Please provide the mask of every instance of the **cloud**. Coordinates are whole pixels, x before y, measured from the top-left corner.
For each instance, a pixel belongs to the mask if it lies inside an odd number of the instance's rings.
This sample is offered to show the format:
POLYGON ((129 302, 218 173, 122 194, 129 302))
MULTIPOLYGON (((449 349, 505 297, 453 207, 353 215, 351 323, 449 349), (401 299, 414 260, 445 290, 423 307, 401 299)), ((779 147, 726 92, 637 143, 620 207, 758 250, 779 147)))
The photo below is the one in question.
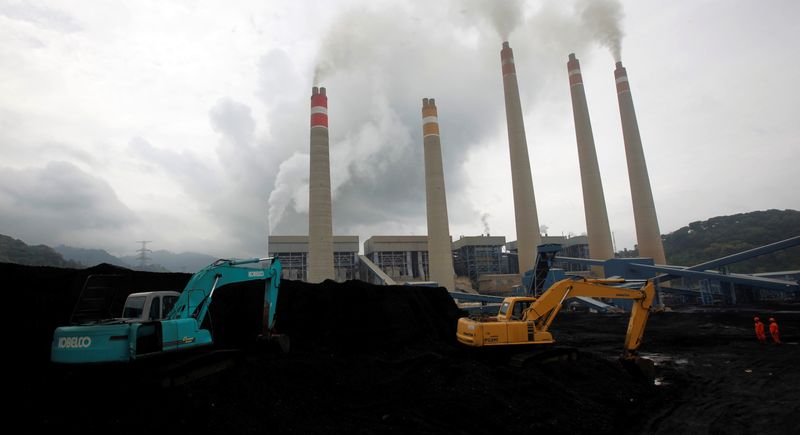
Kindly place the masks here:
MULTIPOLYGON (((47 162, 69 160, 88 177, 107 185, 142 219, 122 228, 126 233, 146 225, 152 230, 125 240, 156 239, 165 249, 195 249, 233 256, 262 253, 269 215, 273 234, 307 233, 307 157, 309 145, 309 99, 315 66, 325 70, 320 82, 329 92, 334 231, 360 235, 425 233, 425 212, 420 99, 435 98, 438 106, 450 223, 452 234, 478 234, 488 223, 493 233, 515 238, 499 50, 504 26, 514 50, 540 220, 553 234, 582 232, 584 223, 566 67, 567 54, 574 51, 581 60, 611 223, 619 246, 632 246, 635 239, 611 62, 601 45, 609 35, 597 29, 603 15, 622 24, 616 1, 523 2, 466 0, 422 1, 341 0, 324 9, 311 2, 184 6, 169 2, 145 5, 108 3, 72 5, 62 12, 39 1, 0 2, 3 94, 0 98, 0 147, 3 151, 4 180, 28 179, 47 162)), ((780 81, 761 80, 770 61, 778 58, 788 75, 798 70, 798 60, 784 54, 797 35, 788 13, 754 5, 720 14, 718 8, 700 2, 660 8, 630 5, 625 12, 626 53, 659 219, 665 232, 697 219, 755 208, 797 207, 790 186, 798 149, 792 108, 798 92, 780 88, 780 81), (750 181, 735 196, 714 194, 730 188, 740 173, 751 173, 750 181), (745 167, 754 160, 764 163, 757 168, 745 167)), ((63 231, 55 229, 56 217, 33 219, 24 234, 72 236, 73 221, 65 221, 63 231)), ((72 238, 101 247, 118 229, 97 225, 72 238)), ((33 191, 33 196, 60 206, 59 197, 33 191)), ((17 198, 4 187, 3 213, 17 198)))
POLYGON ((53 30, 63 33, 71 33, 81 31, 82 27, 74 17, 64 11, 57 9, 34 4, 26 1, 7 4, 0 4, 0 15, 4 16, 11 19, 30 23, 42 28, 53 30))
POLYGON ((211 124, 215 131, 219 133, 237 147, 250 147, 253 143, 255 128, 255 121, 252 116, 252 111, 250 107, 242 103, 235 101, 230 98, 222 98, 210 111, 209 116, 211 124))
POLYGON ((106 241, 125 233, 125 229, 138 222, 138 218, 126 205, 121 202, 109 184, 103 180, 85 172, 71 163, 57 161, 40 168, 15 169, 0 166, 0 208, 3 212, 0 216, 0 232, 20 238, 30 243, 56 242, 83 245, 82 238, 90 235, 94 238, 102 234, 106 241))
POLYGON ((219 172, 214 164, 209 164, 190 151, 175 152, 169 149, 157 148, 144 138, 136 136, 130 140, 128 146, 129 152, 138 160, 152 165, 177 181, 180 186, 189 194, 199 198, 214 191, 219 182, 219 172))

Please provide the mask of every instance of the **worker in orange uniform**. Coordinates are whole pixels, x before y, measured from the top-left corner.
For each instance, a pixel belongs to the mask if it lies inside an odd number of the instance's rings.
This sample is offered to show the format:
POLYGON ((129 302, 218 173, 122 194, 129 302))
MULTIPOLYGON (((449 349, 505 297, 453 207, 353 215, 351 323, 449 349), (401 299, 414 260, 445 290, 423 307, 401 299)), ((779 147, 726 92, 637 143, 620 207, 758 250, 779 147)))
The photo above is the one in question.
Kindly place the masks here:
POLYGON ((757 338, 758 339, 760 343, 765 344, 766 342, 765 329, 765 325, 761 322, 759 317, 754 317, 755 327, 755 331, 757 338))
POLYGON ((779 328, 777 323, 774 318, 769 318, 770 325, 769 326, 770 333, 775 344, 781 344, 779 333, 779 328))

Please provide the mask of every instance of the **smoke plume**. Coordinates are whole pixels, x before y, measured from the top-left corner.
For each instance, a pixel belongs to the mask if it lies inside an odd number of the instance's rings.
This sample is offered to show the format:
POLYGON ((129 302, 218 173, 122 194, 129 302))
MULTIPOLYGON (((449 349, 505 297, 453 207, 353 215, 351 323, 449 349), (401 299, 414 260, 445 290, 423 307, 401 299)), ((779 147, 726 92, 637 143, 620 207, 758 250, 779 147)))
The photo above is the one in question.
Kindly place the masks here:
POLYGON ((275 181, 275 186, 269 196, 268 203, 269 207, 268 212, 270 235, 285 213, 290 205, 299 213, 305 213, 308 209, 308 198, 309 154, 296 152, 292 156, 281 163, 275 181))
POLYGON ((624 34, 621 23, 624 16, 623 8, 618 0, 580 0, 577 4, 578 11, 584 24, 584 28, 590 32, 592 37, 601 45, 608 48, 611 52, 616 62, 621 61, 621 44, 624 34))
POLYGON ((488 223, 488 219, 491 215, 489 213, 485 213, 481 215, 481 220, 483 227, 484 233, 488 235, 490 234, 490 228, 488 223))
POLYGON ((320 82, 326 80, 335 72, 345 71, 355 67, 360 64, 367 65, 375 56, 376 51, 383 48, 382 39, 374 36, 380 35, 386 24, 383 16, 371 14, 367 12, 362 13, 346 12, 341 15, 328 31, 321 43, 314 71, 313 86, 319 86, 320 82), (365 19, 367 16, 373 19, 365 19))
POLYGON ((489 1, 479 0, 464 0, 464 6, 468 12, 472 12, 480 17, 489 21, 503 41, 507 41, 511 33, 522 24, 523 20, 522 5, 522 0, 516 0, 489 1))

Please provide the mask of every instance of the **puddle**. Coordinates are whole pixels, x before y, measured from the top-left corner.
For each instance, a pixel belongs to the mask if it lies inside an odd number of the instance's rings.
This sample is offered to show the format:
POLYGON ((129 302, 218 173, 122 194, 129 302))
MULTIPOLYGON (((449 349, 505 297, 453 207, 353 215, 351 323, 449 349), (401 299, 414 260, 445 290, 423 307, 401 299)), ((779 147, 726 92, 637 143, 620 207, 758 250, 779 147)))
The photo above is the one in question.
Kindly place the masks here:
POLYGON ((657 386, 666 386, 671 384, 663 379, 665 378, 655 378, 654 381, 654 385, 657 386))
POLYGON ((665 354, 657 353, 640 353, 639 356, 649 359, 653 361, 655 365, 661 365, 666 362, 670 362, 679 365, 687 365, 690 361, 686 358, 677 358, 673 356, 665 354))

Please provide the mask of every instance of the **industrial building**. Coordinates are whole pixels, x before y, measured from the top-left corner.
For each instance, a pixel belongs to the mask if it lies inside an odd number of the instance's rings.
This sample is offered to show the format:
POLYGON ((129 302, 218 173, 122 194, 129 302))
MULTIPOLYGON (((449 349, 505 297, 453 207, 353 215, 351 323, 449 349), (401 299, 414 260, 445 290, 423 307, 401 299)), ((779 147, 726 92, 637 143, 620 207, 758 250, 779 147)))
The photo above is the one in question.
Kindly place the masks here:
MULTIPOLYGON (((308 281, 308 271, 309 245, 307 236, 269 236, 269 255, 279 258, 282 266, 282 278, 296 280, 308 281)), ((358 279, 358 262, 359 236, 333 236, 333 256, 335 281, 341 282, 352 279, 358 279)))
POLYGON ((407 282, 426 281, 430 280, 428 257, 428 236, 421 236, 411 235, 407 236, 372 236, 364 242, 364 255, 394 280, 398 282, 407 282))
MULTIPOLYGON (((564 257, 583 258, 591 258, 589 248, 589 239, 587 235, 573 236, 551 236, 545 235, 541 237, 541 244, 560 244, 562 248, 559 255, 564 257)), ((505 244, 505 248, 507 256, 508 273, 512 274, 521 273, 516 267, 516 260, 518 249, 517 241, 512 241, 505 244)), ((586 266, 581 265, 556 262, 555 267, 561 268, 568 272, 584 272, 588 270, 586 266)), ((534 267, 532 263, 524 272, 534 267)))
POLYGON ((489 275, 508 274, 508 260, 502 251, 507 239, 503 236, 480 235, 474 236, 461 237, 452 244, 454 266, 457 276, 469 277, 475 287, 477 287, 480 275, 489 275))

